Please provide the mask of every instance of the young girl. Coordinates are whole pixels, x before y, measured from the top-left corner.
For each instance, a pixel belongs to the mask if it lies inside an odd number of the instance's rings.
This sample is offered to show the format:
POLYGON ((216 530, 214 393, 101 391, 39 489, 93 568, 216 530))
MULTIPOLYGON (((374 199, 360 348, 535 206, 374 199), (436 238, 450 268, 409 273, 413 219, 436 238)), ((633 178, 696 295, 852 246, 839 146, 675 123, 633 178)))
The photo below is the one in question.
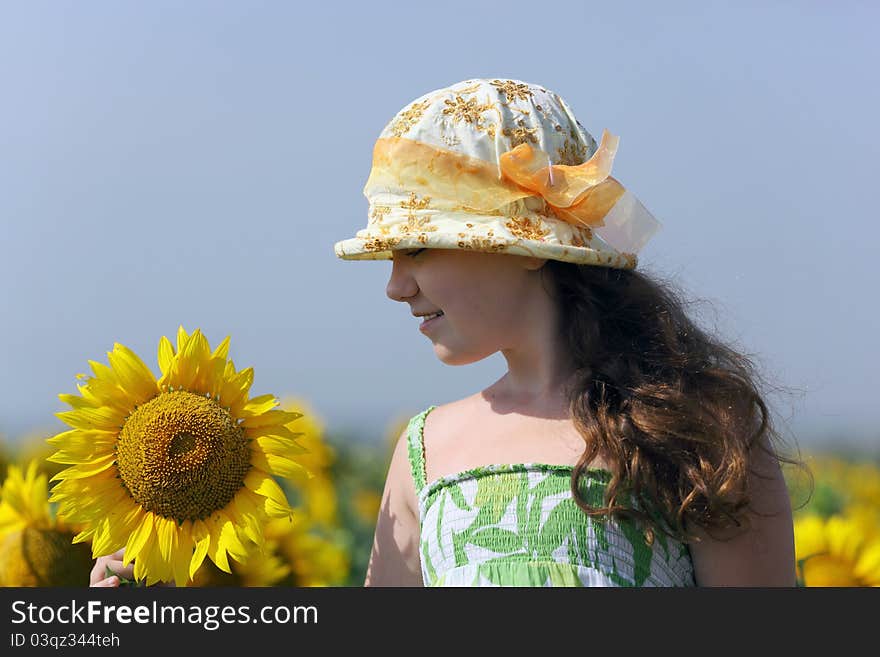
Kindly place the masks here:
POLYGON ((501 350, 509 371, 486 389, 454 402, 431 406, 412 418, 398 440, 389 466, 365 586, 795 586, 792 510, 779 462, 802 463, 779 456, 769 444, 773 431, 749 360, 695 326, 671 288, 636 270, 637 252, 660 226, 634 196, 609 175, 618 140, 606 131, 598 145, 556 93, 514 80, 473 79, 426 94, 406 106, 388 123, 374 147, 372 170, 364 191, 371 204, 368 227, 334 246, 337 257, 350 260, 393 260, 386 296, 406 304, 441 361, 452 366, 477 362, 501 350))
MULTIPOLYGON (((398 440, 389 466, 365 586, 713 586, 795 586, 792 510, 778 461, 790 462, 771 449, 772 430, 749 360, 702 331, 685 315, 683 304, 669 288, 636 270, 638 252, 660 225, 610 173, 618 140, 606 131, 598 145, 556 93, 514 80, 467 80, 415 99, 390 121, 375 144, 372 170, 364 191, 371 204, 368 227, 334 246, 336 255, 349 260, 393 260, 386 295, 407 305, 440 361, 453 366, 477 362, 500 350, 508 363, 508 373, 485 389, 460 400, 429 407, 413 417, 398 440)), ((94 586, 118 586, 118 577, 105 578, 106 567, 129 578, 118 553, 97 559, 91 581, 94 586)))

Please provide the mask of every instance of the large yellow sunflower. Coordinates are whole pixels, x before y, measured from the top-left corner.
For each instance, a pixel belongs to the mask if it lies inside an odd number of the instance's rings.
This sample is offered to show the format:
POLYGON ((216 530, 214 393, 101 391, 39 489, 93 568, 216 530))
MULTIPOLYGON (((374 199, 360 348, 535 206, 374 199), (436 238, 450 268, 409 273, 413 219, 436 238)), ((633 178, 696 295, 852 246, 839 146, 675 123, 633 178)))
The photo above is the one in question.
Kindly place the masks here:
POLYGON ((297 456, 305 451, 286 424, 302 414, 272 409, 280 403, 272 394, 249 398, 253 368, 237 371, 228 356, 229 336, 212 353, 208 342, 198 329, 191 336, 180 326, 175 349, 165 336, 159 341, 158 362, 162 374, 158 381, 136 354, 118 342, 108 354, 109 366, 89 360, 94 376, 78 375, 86 384, 77 386, 81 395, 59 394, 74 410, 56 414, 73 428, 47 440, 59 450, 48 459, 71 466, 51 478, 60 481, 51 492, 60 516, 84 524, 74 542, 91 540, 93 558, 125 547, 124 563, 134 562, 134 577, 149 584, 173 579, 177 586, 185 586, 207 557, 223 571, 231 572, 227 555, 243 563, 254 548, 264 548, 263 525, 270 517, 291 518, 292 511, 283 490, 272 477, 308 477, 297 456))
POLYGON ((32 459, 24 472, 16 465, 10 464, 0 494, 0 586, 84 586, 88 584, 91 561, 88 545, 72 545, 75 530, 53 517, 48 499, 48 475, 39 472, 38 462, 32 459))

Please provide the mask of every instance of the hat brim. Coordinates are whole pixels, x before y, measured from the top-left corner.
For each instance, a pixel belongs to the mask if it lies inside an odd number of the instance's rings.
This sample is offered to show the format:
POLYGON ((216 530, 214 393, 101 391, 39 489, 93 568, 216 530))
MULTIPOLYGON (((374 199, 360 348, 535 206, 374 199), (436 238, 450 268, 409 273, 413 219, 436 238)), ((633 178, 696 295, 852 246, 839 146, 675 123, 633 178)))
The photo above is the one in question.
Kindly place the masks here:
POLYGON ((467 236, 463 238, 457 233, 430 232, 411 235, 403 235, 349 238, 335 243, 334 250, 336 256, 345 260, 391 260, 393 250, 420 248, 435 248, 529 256, 575 263, 626 269, 634 269, 637 264, 637 256, 630 254, 621 254, 589 248, 519 239, 512 241, 481 239, 467 236))

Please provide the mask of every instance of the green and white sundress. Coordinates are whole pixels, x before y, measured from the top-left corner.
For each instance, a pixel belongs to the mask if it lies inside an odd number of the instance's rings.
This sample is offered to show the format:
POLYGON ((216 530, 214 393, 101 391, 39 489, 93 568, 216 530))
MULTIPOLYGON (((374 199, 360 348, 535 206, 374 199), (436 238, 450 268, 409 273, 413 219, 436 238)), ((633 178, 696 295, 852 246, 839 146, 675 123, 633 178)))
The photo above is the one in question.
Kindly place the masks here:
MULTIPOLYGON (((426 415, 437 406, 431 406, 410 419, 407 429, 408 453, 419 504, 420 528, 419 548, 423 580, 426 586, 695 586, 693 563, 687 546, 657 531, 653 545, 649 545, 634 521, 587 516, 576 504, 569 489, 573 466, 538 463, 499 464, 470 469, 426 483, 423 434, 426 415)), ((579 483, 584 498, 594 506, 603 505, 603 493, 612 473, 594 467, 584 472, 579 483)))

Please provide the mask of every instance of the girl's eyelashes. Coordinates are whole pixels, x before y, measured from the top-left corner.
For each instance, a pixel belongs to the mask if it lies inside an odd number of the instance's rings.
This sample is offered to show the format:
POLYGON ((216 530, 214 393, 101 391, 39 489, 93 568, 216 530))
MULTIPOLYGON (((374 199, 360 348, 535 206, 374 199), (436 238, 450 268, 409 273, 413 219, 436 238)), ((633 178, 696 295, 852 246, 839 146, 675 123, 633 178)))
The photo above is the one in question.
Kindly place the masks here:
POLYGON ((411 252, 407 254, 408 256, 413 257, 418 254, 427 249, 425 248, 420 248, 413 252, 411 252))

